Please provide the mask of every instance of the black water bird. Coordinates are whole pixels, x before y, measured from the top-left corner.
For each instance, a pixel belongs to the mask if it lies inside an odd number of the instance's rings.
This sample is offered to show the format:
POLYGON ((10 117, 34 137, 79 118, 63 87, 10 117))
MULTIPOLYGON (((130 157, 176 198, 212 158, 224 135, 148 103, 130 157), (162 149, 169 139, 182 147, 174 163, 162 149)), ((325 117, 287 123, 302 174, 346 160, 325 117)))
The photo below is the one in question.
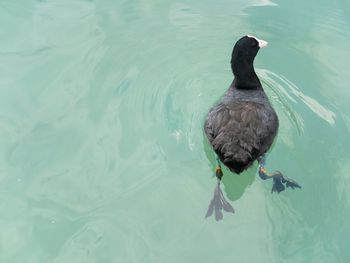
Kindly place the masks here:
POLYGON ((218 179, 218 184, 215 190, 214 196, 209 206, 206 217, 210 216, 215 210, 216 220, 222 219, 222 209, 228 212, 234 212, 233 207, 226 201, 220 188, 220 182, 223 175, 221 167, 221 163, 228 167, 234 173, 239 174, 251 166, 257 160, 259 164, 259 176, 264 180, 272 178, 273 182, 272 192, 282 192, 286 187, 297 188, 301 188, 298 183, 277 171, 271 174, 266 171, 265 164, 265 154, 271 146, 277 133, 279 124, 278 117, 262 87, 260 80, 255 72, 253 62, 260 48, 267 46, 267 42, 252 36, 248 35, 238 40, 233 49, 231 61, 231 66, 234 76, 234 80, 224 95, 215 106, 212 107, 208 113, 204 126, 205 133, 217 156, 217 160, 216 175, 218 179))

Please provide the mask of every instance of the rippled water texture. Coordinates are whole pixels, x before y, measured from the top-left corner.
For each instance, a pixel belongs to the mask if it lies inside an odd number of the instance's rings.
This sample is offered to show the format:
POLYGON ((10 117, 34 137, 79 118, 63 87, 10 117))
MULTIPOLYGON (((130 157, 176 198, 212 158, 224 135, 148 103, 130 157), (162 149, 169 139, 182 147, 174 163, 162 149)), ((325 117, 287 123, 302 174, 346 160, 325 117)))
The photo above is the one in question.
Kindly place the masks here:
POLYGON ((349 76, 350 8, 349 1, 290 1, 247 0, 197 1, 191 0, 179 2, 147 0, 123 1, 41 0, 0 1, 0 262, 12 263, 71 262, 77 263, 140 262, 177 263, 181 262, 344 263, 350 262, 350 151, 350 97, 349 76), (269 170, 279 169, 303 185, 303 190, 289 190, 279 194, 270 194, 271 182, 263 182, 257 176, 257 164, 239 177, 224 170, 223 191, 236 210, 234 215, 227 214, 219 224, 212 218, 205 220, 204 216, 215 185, 213 153, 204 136, 202 126, 205 114, 226 89, 232 80, 229 63, 233 43, 244 34, 252 34, 269 41, 269 47, 260 51, 255 64, 265 89, 280 117, 279 135, 268 157, 269 170))

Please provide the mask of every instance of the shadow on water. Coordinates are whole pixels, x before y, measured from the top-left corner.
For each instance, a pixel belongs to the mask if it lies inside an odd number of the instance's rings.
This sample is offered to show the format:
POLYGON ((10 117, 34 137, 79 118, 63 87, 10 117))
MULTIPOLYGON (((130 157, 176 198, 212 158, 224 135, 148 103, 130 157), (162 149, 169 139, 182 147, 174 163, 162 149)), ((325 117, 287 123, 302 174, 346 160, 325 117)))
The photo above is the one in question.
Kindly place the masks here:
MULTIPOLYGON (((247 188, 251 185, 255 178, 257 169, 257 164, 254 164, 251 168, 239 175, 233 173, 228 169, 224 166, 222 166, 223 173, 224 175, 222 179, 222 183, 224 186, 222 190, 225 192, 227 198, 233 201, 238 200, 243 194, 247 188)), ((213 176, 215 176, 215 171, 216 165, 215 154, 211 146, 206 138, 204 133, 203 138, 204 151, 208 160, 209 160, 213 176)), ((214 182, 213 187, 214 189, 215 184, 214 182)))

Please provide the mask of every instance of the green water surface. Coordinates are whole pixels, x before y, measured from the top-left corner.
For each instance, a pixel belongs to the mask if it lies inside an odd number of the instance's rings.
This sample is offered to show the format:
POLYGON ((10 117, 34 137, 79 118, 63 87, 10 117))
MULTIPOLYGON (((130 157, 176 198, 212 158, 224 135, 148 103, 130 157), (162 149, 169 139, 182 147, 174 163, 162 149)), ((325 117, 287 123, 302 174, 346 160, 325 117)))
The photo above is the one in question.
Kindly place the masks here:
POLYGON ((298 0, 223 0, 217 1, 103 0, 0 0, 0 263, 91 263, 208 263, 350 263, 350 73, 350 1, 298 0), (204 136, 202 129, 205 114, 233 81, 229 64, 233 43, 247 33, 269 41, 269 47, 259 52, 255 63, 258 75, 280 118, 279 134, 267 160, 269 170, 279 169, 303 185, 301 190, 288 190, 279 194, 270 194, 272 183, 257 177, 257 164, 239 177, 224 170, 223 191, 236 210, 235 215, 225 214, 222 222, 204 218, 216 181, 213 175, 215 163, 213 153, 204 136))

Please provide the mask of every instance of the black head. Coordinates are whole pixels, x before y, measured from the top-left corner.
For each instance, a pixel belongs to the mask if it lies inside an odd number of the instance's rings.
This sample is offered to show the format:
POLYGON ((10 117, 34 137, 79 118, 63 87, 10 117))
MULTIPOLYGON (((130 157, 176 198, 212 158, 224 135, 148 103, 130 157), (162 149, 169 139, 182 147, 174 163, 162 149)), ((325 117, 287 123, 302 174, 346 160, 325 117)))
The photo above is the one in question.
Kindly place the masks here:
POLYGON ((267 46, 267 42, 259 39, 253 36, 247 35, 238 40, 233 49, 231 61, 231 66, 236 82, 236 86, 242 88, 253 88, 257 86, 261 85, 260 82, 255 73, 253 63, 254 59, 260 48, 267 46))

